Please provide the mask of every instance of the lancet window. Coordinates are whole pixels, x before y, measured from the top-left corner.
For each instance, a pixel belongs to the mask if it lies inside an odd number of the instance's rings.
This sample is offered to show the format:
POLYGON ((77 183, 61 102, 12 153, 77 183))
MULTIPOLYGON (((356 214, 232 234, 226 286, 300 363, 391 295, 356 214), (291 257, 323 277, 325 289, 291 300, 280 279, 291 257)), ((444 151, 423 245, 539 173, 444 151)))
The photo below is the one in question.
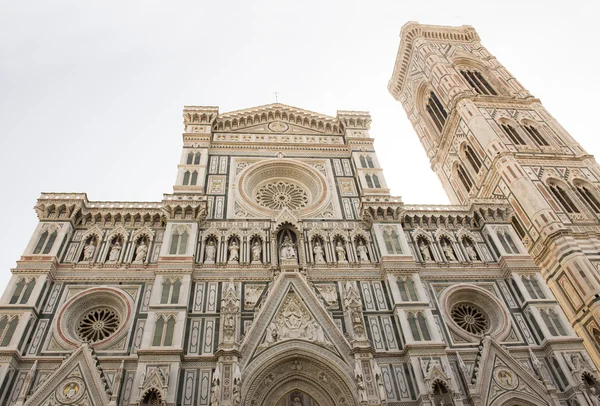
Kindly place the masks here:
POLYGON ((434 92, 430 92, 430 93, 426 107, 426 109, 437 129, 441 132, 444 126, 448 116, 448 114, 440 101, 434 92))
POLYGON ((478 94, 485 95, 497 95, 497 93, 494 89, 480 72, 476 70, 461 69, 460 72, 463 77, 466 81, 478 94))
POLYGON ((585 201, 594 213, 600 213, 600 203, 595 194, 586 186, 582 184, 576 184, 575 187, 582 200, 585 201))
POLYGON ((518 132, 511 124, 505 123, 501 125, 501 129, 502 128, 504 132, 514 144, 519 145, 523 145, 527 144, 525 142, 518 132))
POLYGON ((550 369, 552 373, 552 375, 558 386, 561 391, 564 391, 569 384, 569 383, 560 365, 554 356, 549 357, 549 363, 551 367, 550 369))
POLYGON ((566 191, 556 183, 552 182, 548 184, 550 190, 552 194, 555 198, 560 204, 567 213, 578 213, 580 212, 566 191))
POLYGON ((528 134, 539 146, 549 146, 548 142, 546 140, 541 134, 536 127, 535 127, 531 125, 524 125, 523 127, 528 134))
POLYGON ((17 316, 12 316, 5 315, 0 318, 0 346, 4 347, 10 345, 13 336, 20 318, 17 316))
POLYGON ((473 183, 470 177, 467 173, 462 165, 458 164, 456 168, 457 174, 467 192, 470 192, 473 186, 473 183))
POLYGON ((479 173, 479 171, 482 165, 482 163, 479 157, 472 147, 468 145, 465 145, 464 150, 464 152, 465 156, 476 173, 479 173))
POLYGON ((384 242, 386 247, 387 252, 391 254, 402 254, 402 250, 400 242, 398 233, 393 229, 386 229, 383 233, 384 242))
POLYGON ((373 182, 371 177, 368 173, 367 175, 366 173, 365 178, 367 185, 368 188, 373 188, 373 182))
POLYGON ((373 174, 372 177, 375 188, 381 188, 381 185, 377 175, 375 174, 373 174))
POLYGON ((57 232, 53 230, 50 234, 46 229, 40 236, 33 253, 36 254, 48 254, 51 250, 57 236, 57 232))
POLYGON ((563 336, 568 335, 562 324, 558 315, 554 310, 550 309, 541 309, 540 312, 541 316, 549 331, 552 336, 563 336))
POLYGON ((192 186, 197 184, 198 172, 196 171, 188 171, 184 172, 184 175, 182 183, 184 185, 192 185, 192 186))
POLYGON ((155 346, 169 346, 173 345, 173 338, 175 323, 175 317, 172 315, 164 316, 166 315, 160 315, 155 323, 155 327, 152 345, 155 346))
POLYGON ((533 328, 534 331, 537 336, 539 341, 541 341, 545 338, 538 323, 534 315, 530 312, 528 315, 528 318, 529 322, 533 328))
POLYGON ((517 218, 513 216, 511 220, 511 223, 513 227, 516 231, 520 238, 523 239, 526 237, 526 233, 521 223, 517 218))
POLYGON ((412 313, 408 313, 407 317, 412 334, 415 341, 427 341, 431 340, 431 338, 426 319, 422 312, 417 312, 416 314, 411 312, 412 313))
POLYGON ((171 239, 171 243, 169 253, 171 255, 177 255, 177 254, 181 255, 186 254, 188 237, 188 233, 185 230, 181 232, 177 230, 173 232, 171 239))
POLYGON ((161 304, 178 304, 179 300, 181 288, 181 280, 177 279, 173 280, 165 279, 162 284, 161 300, 160 301, 161 304))
POLYGON ((15 286, 15 289, 11 298, 8 304, 26 304, 28 301, 33 290, 35 286, 36 280, 32 279, 28 281, 22 277, 15 286))
POLYGON ((415 287, 414 281, 410 278, 402 278, 397 281, 402 301, 419 301, 418 296, 415 287))
POLYGON ((521 279, 529 295, 533 299, 545 299, 545 295, 540 286, 536 278, 532 276, 527 277, 523 276, 521 279))

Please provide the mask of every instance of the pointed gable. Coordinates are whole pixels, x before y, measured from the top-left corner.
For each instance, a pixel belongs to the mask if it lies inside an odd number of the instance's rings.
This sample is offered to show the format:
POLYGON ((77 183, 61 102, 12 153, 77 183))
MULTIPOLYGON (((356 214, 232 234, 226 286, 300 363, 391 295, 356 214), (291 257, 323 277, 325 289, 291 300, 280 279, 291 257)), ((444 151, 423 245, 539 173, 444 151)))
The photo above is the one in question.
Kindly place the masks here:
POLYGON ((66 358, 55 372, 45 380, 25 402, 23 406, 44 406, 48 400, 57 401, 61 404, 87 404, 91 406, 108 406, 110 393, 106 379, 91 348, 87 344, 83 344, 66 358))

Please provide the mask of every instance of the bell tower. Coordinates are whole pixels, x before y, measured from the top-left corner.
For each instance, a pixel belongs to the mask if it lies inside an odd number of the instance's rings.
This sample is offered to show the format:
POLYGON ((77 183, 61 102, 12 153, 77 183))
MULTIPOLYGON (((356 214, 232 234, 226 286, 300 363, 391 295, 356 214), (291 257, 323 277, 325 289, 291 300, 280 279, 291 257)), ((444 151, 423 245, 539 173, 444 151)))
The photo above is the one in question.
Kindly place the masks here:
POLYGON ((600 168, 596 162, 550 114, 482 44, 476 31, 471 26, 451 27, 423 25, 410 21, 401 30, 401 41, 388 89, 395 99, 401 102, 426 152, 452 203, 470 205, 480 199, 506 199, 514 209, 512 224, 535 260, 578 334, 582 337, 596 364, 600 366, 600 280, 599 276, 600 224, 600 168))

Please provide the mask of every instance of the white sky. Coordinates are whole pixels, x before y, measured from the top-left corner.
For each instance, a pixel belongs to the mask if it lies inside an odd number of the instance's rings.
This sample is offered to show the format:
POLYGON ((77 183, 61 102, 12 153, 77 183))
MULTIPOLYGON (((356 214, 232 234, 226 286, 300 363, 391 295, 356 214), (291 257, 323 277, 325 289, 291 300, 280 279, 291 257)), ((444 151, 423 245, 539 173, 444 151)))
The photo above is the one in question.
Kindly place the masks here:
POLYGON ((271 103, 277 90, 283 103, 334 116, 337 110, 368 110, 372 115, 376 150, 393 195, 401 195, 406 203, 448 203, 444 193, 400 104, 386 91, 398 48, 400 27, 407 21, 446 25, 474 25, 486 46, 591 154, 600 149, 597 126, 599 44, 599 1, 438 1, 281 1, 5 1, 0 2, 0 185, 4 193, 0 203, 5 232, 0 233, 0 291, 10 276, 9 271, 22 253, 38 221, 32 207, 41 192, 86 192, 90 200, 159 201, 164 193, 171 192, 181 148, 182 112, 183 105, 216 105, 223 112, 271 103))

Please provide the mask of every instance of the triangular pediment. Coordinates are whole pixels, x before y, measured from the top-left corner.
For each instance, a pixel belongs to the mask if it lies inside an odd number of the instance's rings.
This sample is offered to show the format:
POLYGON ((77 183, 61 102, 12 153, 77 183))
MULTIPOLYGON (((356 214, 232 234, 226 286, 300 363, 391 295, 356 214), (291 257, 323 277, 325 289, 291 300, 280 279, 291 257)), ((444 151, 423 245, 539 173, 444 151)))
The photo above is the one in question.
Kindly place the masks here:
POLYGON ((247 364, 264 351, 278 345, 285 345, 295 340, 309 342, 331 352, 345 361, 350 366, 352 362, 351 346, 335 323, 322 301, 299 273, 295 272, 281 274, 269 289, 269 292, 240 349, 247 364))
POLYGON ((482 405, 490 405, 503 404, 505 399, 509 399, 517 393, 525 400, 537 405, 553 405, 554 401, 548 394, 548 390, 543 383, 539 380, 507 351, 490 337, 485 337, 482 343, 483 347, 480 353, 478 368, 474 375, 475 380, 474 384, 470 389, 471 395, 483 400, 482 405))
POLYGON ((56 371, 44 381, 26 401, 23 406, 45 406, 57 404, 86 404, 90 406, 107 406, 109 402, 109 395, 106 380, 91 349, 87 344, 83 344, 66 359, 62 363, 56 371))

